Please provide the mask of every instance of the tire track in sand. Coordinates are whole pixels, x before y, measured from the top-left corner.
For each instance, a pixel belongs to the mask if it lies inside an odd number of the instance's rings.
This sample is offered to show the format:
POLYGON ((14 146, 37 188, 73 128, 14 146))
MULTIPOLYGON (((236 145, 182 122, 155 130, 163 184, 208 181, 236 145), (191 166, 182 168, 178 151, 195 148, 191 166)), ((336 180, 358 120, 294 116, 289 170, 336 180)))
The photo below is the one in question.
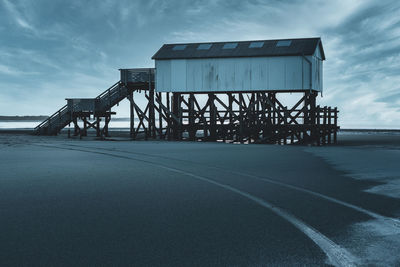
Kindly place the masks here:
POLYGON ((230 170, 213 165, 203 164, 198 163, 193 161, 178 159, 164 156, 149 154, 140 152, 136 152, 113 149, 101 148, 95 148, 86 146, 67 144, 67 146, 82 147, 88 149, 100 149, 105 151, 126 153, 129 154, 165 159, 184 162, 207 167, 233 174, 260 180, 260 181, 273 184, 293 190, 305 193, 346 207, 367 215, 372 218, 380 220, 386 223, 391 226, 398 228, 400 228, 400 220, 396 218, 388 217, 369 210, 353 204, 340 200, 336 198, 319 193, 308 189, 282 182, 267 176, 260 176, 237 171, 230 170))
POLYGON ((183 170, 165 165, 158 162, 140 159, 104 152, 89 150, 78 148, 65 147, 52 145, 32 144, 32 145, 66 150, 70 150, 96 154, 119 158, 141 162, 166 170, 193 178, 213 185, 241 196, 271 211, 287 221, 313 241, 325 254, 328 257, 329 263, 335 266, 357 266, 360 264, 360 260, 354 256, 344 248, 340 246, 318 231, 293 215, 286 211, 262 199, 231 186, 216 181, 212 179, 183 170))

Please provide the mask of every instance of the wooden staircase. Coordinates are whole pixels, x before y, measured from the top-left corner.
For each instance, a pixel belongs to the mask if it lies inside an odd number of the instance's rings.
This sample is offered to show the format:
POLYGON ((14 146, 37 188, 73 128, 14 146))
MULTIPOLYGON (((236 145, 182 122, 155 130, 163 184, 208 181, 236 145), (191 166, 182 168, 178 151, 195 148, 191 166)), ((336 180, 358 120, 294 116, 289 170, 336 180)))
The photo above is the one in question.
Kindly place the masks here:
MULTIPOLYGON (((65 105, 51 116, 34 128, 34 133, 38 135, 56 135, 65 127, 72 122, 73 116, 71 108, 65 105)), ((124 84, 119 81, 113 85, 98 96, 96 98, 98 105, 95 112, 105 112, 111 109, 115 105, 128 96, 132 91, 132 89, 128 89, 124 84)))

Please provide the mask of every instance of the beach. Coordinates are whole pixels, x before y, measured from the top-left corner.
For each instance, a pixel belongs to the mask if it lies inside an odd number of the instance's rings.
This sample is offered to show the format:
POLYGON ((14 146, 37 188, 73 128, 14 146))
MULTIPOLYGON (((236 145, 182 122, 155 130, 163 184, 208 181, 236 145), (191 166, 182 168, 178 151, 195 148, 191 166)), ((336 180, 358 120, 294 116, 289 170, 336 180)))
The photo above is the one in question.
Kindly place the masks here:
POLYGON ((65 134, 47 137, 3 132, 0 136, 0 201, 2 238, 0 254, 0 263, 4 266, 188 266, 317 266, 330 265, 341 266, 364 265, 395 266, 400 264, 400 165, 400 135, 395 132, 339 132, 338 145, 324 146, 292 146, 190 142, 144 141, 131 141, 122 134, 103 141, 90 137, 68 139, 65 134))

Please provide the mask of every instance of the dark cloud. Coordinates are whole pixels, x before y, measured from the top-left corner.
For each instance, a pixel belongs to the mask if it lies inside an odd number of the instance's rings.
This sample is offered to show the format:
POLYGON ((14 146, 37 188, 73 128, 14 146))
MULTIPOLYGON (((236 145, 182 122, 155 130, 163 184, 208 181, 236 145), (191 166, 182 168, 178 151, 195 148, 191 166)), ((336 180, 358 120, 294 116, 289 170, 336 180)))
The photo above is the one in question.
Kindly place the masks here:
MULTIPOLYGON (((365 66, 366 69, 372 72, 377 70, 382 72, 392 69, 392 65, 381 66, 378 62, 383 62, 389 58, 395 57, 399 57, 400 37, 400 15, 400 3, 397 1, 379 1, 366 6, 355 12, 340 24, 338 26, 326 29, 326 34, 333 38, 340 40, 336 46, 338 53, 341 57, 346 59, 346 67, 351 68, 357 65, 365 66)), ((398 64, 395 68, 398 69, 398 64)))

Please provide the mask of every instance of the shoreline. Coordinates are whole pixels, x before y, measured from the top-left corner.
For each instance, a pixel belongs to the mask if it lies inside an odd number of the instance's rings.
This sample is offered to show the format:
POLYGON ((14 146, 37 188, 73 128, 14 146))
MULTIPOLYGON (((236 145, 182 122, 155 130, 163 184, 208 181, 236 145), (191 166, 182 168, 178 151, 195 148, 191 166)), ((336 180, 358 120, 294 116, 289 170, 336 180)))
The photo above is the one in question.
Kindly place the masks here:
MULTIPOLYGON (((337 134, 359 133, 373 133, 371 134, 378 133, 400 134, 400 129, 352 129, 348 128, 350 129, 340 129, 337 134)), ((34 132, 34 128, 0 128, 0 134, 33 134, 34 132)), ((112 127, 111 126, 110 131, 115 132, 129 132, 130 127, 112 127)), ((71 128, 64 128, 61 132, 61 134, 66 134, 68 130, 73 130, 72 126, 71 128)), ((92 132, 91 130, 88 131, 92 132)))
MULTIPOLYGON (((338 139, 337 144, 332 144, 320 147, 377 147, 391 149, 400 149, 400 130, 368 130, 351 129, 347 130, 340 130, 338 133, 338 139)), ((0 129, 0 137, 7 139, 12 139, 14 135, 19 138, 26 139, 26 141, 31 142, 35 140, 52 140, 65 141, 70 140, 95 141, 137 141, 142 142, 146 140, 138 135, 136 140, 132 140, 130 137, 129 128, 110 128, 109 132, 110 136, 103 139, 96 136, 95 131, 89 129, 88 136, 80 138, 79 136, 72 136, 73 131, 71 131, 71 137, 68 139, 68 129, 63 129, 59 135, 55 136, 44 136, 46 135, 39 136, 35 135, 32 129, 23 128, 25 129, 0 129)), ((170 141, 165 140, 149 139, 148 141, 154 140, 153 141, 169 143, 170 141)), ((225 143, 220 141, 212 142, 205 142, 207 143, 225 143)), ((190 143, 190 141, 180 141, 184 143, 190 143)), ((230 143, 228 140, 226 143, 230 143)), ((281 145, 284 147, 287 145, 281 145)))

